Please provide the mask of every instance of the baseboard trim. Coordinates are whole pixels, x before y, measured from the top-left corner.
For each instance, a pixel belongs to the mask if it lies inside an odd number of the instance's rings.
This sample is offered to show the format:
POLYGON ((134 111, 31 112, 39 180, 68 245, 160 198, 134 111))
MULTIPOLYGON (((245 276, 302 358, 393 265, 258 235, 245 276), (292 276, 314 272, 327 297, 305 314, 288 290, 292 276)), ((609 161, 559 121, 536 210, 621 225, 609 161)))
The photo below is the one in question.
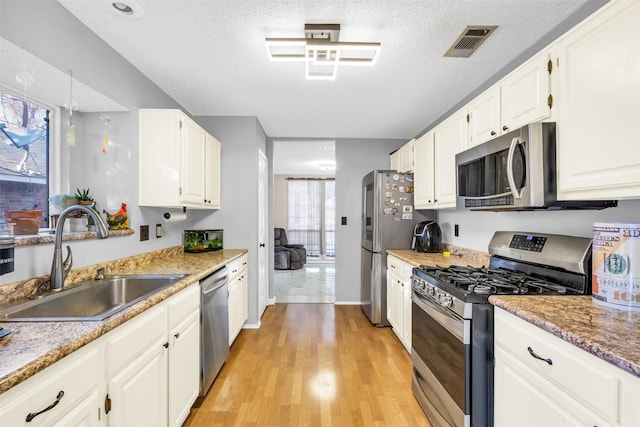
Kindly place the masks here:
POLYGON ((276 298, 274 297, 272 298, 270 298, 268 302, 268 305, 275 305, 276 303, 276 298))
POLYGON ((260 320, 256 323, 245 323, 242 329, 259 329, 261 325, 261 321, 260 320))

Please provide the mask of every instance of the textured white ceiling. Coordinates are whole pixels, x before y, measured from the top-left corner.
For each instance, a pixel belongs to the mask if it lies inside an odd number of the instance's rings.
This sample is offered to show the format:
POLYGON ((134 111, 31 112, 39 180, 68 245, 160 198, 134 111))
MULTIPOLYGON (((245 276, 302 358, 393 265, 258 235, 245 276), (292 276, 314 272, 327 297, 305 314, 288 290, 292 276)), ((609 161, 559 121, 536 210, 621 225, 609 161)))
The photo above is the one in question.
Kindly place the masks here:
POLYGON ((229 0, 137 0, 145 15, 138 19, 123 18, 110 11, 112 1, 58 0, 69 11, 194 115, 256 115, 269 137, 370 138, 412 138, 423 130, 586 3, 594 3, 587 0, 229 0), (269 62, 264 42, 265 37, 304 37, 304 23, 337 23, 341 25, 340 41, 380 41, 382 49, 375 67, 344 67, 339 70, 335 81, 305 81, 303 63, 269 62), (497 31, 468 59, 441 57, 466 25, 499 25, 497 31))

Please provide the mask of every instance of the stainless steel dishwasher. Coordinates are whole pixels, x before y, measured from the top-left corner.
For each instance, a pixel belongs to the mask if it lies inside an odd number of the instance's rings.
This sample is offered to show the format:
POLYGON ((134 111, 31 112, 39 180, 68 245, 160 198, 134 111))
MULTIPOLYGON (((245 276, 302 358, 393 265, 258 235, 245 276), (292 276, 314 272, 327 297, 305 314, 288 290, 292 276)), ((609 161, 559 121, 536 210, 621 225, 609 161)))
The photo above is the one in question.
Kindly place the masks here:
POLYGON ((225 361, 229 351, 228 295, 228 285, 227 280, 228 272, 227 268, 223 267, 201 281, 201 369, 200 396, 204 396, 211 386, 225 361))

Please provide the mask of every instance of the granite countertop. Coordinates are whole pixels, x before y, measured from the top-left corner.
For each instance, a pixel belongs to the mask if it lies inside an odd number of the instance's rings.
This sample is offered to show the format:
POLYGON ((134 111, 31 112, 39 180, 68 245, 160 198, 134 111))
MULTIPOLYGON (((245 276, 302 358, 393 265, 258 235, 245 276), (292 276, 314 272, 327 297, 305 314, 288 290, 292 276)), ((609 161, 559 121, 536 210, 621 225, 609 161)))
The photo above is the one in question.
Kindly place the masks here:
MULTIPOLYGON (((107 274, 187 274, 189 275, 160 292, 102 321, 74 322, 0 322, 0 327, 9 328, 13 333, 0 340, 0 394, 6 391, 88 343, 95 340, 121 324, 210 274, 230 261, 248 252, 240 249, 200 253, 183 253, 180 246, 178 250, 160 251, 103 264, 106 268, 107 274)), ((96 268, 85 268, 84 270, 95 272, 96 268)), ((82 274, 75 273, 76 278, 81 278, 82 274)))
POLYGON ((640 378, 640 312, 608 307, 593 301, 592 296, 490 296, 489 300, 493 305, 502 308, 576 346, 640 378))
POLYGON ((455 247, 446 246, 445 250, 451 253, 448 257, 440 253, 423 253, 412 250, 387 250, 387 253, 396 257, 399 259, 416 267, 421 265, 438 266, 447 267, 453 265, 473 266, 474 267, 488 266, 489 262, 489 254, 484 252, 455 247))

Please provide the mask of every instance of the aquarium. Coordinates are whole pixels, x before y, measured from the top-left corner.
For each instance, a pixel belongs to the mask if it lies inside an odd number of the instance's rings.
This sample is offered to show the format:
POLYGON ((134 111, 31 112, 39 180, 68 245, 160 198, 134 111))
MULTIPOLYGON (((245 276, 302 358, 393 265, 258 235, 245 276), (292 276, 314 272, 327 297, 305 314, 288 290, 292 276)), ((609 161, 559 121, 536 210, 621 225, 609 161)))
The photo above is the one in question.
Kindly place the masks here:
POLYGON ((217 230, 185 230, 183 236, 183 244, 184 252, 203 252, 214 251, 223 249, 223 230, 219 229, 217 230))

